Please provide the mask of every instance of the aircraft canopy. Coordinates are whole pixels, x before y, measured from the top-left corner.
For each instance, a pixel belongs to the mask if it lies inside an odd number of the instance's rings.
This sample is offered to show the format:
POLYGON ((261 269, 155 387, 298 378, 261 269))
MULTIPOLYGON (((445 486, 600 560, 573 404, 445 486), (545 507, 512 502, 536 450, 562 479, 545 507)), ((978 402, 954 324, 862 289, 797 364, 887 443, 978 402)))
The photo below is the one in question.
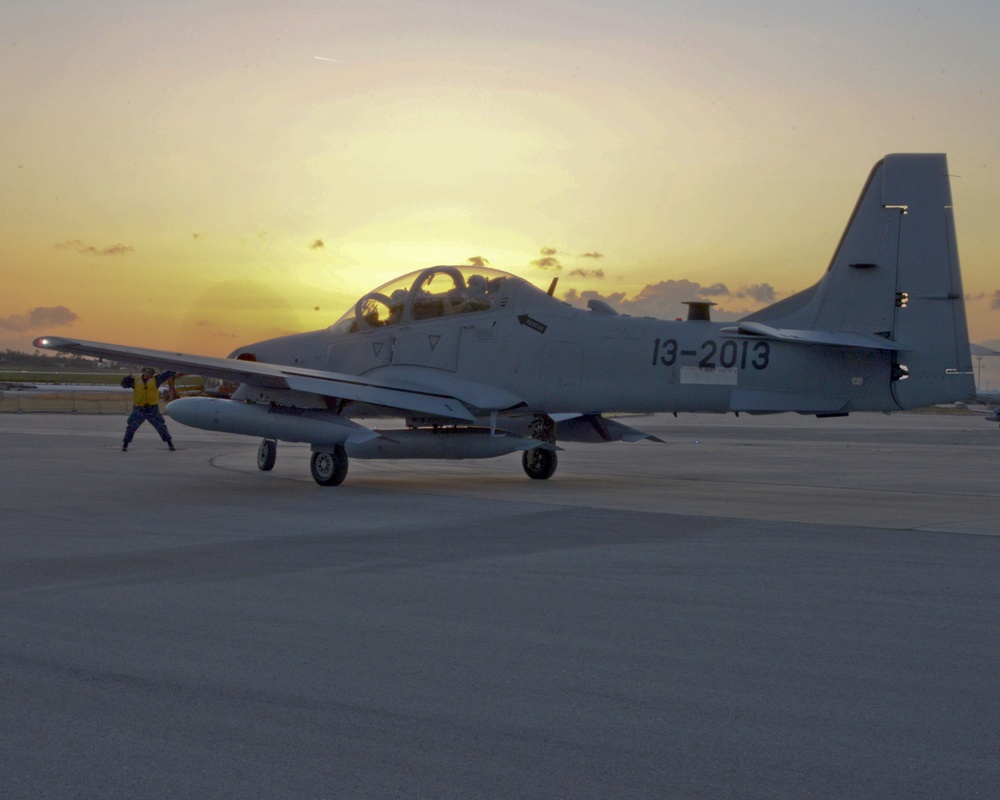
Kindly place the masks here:
POLYGON ((362 296, 331 328, 340 331, 351 332, 404 324, 445 316, 486 311, 492 308, 501 295, 506 296, 512 283, 524 281, 506 272, 486 267, 460 266, 436 266, 409 273, 384 284, 362 296))

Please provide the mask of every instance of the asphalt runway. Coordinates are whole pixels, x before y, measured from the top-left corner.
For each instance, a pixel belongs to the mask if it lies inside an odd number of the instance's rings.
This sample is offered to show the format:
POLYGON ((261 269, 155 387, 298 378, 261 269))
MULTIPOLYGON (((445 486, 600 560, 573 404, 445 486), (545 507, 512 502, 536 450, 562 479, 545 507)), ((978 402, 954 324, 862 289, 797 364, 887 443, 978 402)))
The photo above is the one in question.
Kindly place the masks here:
POLYGON ((125 417, 4 413, 0 418, 0 598, 0 797, 439 798, 996 798, 1000 792, 1000 479, 1000 428, 973 415, 858 415, 848 418, 656 416, 626 420, 667 440, 666 444, 567 445, 551 481, 529 481, 515 455, 483 462, 354 462, 342 487, 319 488, 308 474, 308 447, 281 445, 273 473, 255 469, 256 440, 171 427, 179 450, 170 454, 148 425, 121 454, 125 417))

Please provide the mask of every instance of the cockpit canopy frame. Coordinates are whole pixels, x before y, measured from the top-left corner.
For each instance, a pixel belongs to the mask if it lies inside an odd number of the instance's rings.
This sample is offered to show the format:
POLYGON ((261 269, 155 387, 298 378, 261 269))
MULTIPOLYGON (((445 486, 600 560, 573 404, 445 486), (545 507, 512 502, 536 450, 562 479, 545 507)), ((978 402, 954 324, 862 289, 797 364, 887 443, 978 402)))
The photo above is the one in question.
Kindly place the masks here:
POLYGON ((401 325, 454 315, 487 311, 493 308, 498 297, 510 283, 521 280, 508 273, 487 267, 441 265, 412 272, 390 281, 363 295, 330 329, 339 331, 354 332, 401 325))

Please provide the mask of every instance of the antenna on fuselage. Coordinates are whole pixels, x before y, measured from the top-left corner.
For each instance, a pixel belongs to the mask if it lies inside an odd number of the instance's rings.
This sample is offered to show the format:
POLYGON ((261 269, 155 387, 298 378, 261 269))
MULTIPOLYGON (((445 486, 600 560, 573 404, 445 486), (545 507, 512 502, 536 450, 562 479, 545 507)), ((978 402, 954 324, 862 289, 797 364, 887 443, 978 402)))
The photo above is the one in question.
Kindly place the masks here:
POLYGON ((549 296, 553 296, 558 280, 558 275, 552 279, 552 280, 548 289, 547 293, 549 296))

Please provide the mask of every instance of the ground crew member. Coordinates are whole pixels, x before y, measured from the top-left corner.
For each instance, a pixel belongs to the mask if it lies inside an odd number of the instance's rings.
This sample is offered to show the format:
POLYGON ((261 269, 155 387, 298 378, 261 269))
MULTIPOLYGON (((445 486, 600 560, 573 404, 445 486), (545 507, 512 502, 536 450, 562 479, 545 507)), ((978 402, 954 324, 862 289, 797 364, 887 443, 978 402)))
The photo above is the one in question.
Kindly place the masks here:
POLYGON ((131 373, 122 379, 121 384, 124 388, 133 388, 134 404, 128 419, 121 451, 126 452, 137 430, 145 421, 149 421, 159 434, 162 440, 166 442, 170 451, 175 450, 164 419, 159 409, 159 388, 161 384, 173 378, 176 373, 168 370, 157 375, 152 367, 143 367, 140 379, 136 379, 131 373))

